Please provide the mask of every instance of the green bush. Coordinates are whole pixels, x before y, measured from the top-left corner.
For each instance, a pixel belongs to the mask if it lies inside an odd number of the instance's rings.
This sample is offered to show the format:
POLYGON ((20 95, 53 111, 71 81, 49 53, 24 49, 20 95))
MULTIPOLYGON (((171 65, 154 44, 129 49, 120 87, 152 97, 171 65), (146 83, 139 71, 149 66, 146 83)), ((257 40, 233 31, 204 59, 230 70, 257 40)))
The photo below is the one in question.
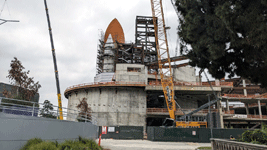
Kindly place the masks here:
POLYGON ((247 142, 251 142, 252 140, 252 131, 248 130, 243 133, 242 134, 242 140, 240 141, 247 142))
POLYGON ((213 149, 210 147, 199 147, 196 149, 202 150, 213 149))
POLYGON ((58 142, 42 141, 41 139, 37 139, 37 138, 29 140, 26 144, 21 150, 58 150, 82 150, 80 149, 87 150, 102 150, 102 148, 101 147, 97 145, 95 141, 80 137, 79 138, 78 140, 67 140, 59 145, 58 142))
POLYGON ((64 143, 60 144, 59 149, 60 150, 80 150, 82 147, 82 149, 86 149, 91 150, 89 149, 96 150, 102 150, 102 148, 97 145, 95 141, 80 137, 79 138, 79 139, 74 141, 68 140, 67 139, 64 143))
POLYGON ((42 139, 38 138, 33 138, 35 139, 31 139, 27 141, 27 143, 19 150, 27 150, 33 145, 34 145, 38 144, 42 142, 42 139))
POLYGON ((34 145, 33 145, 28 149, 31 150, 57 150, 56 144, 52 142, 48 141, 47 141, 34 145))
POLYGON ((267 144, 267 130, 266 126, 263 126, 263 128, 259 130, 259 129, 252 131, 248 131, 250 130, 245 131, 242 135, 242 138, 237 141, 252 143, 255 144, 267 144))
POLYGON ((267 134, 262 130, 255 130, 254 132, 253 130, 252 136, 252 140, 255 141, 259 142, 261 144, 267 143, 267 134))

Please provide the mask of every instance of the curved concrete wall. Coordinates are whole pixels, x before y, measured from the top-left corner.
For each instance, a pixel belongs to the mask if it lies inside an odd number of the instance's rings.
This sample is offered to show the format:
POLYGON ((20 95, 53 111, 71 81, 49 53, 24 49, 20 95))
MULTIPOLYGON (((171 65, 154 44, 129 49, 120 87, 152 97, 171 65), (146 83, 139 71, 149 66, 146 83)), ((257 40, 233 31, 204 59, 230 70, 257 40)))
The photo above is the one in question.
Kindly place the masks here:
MULTIPOLYGON (((131 126, 145 126, 146 110, 146 93, 143 88, 133 87, 111 87, 107 88, 103 87, 99 87, 97 88, 91 88, 86 91, 85 90, 81 90, 76 93, 73 92, 68 98, 68 108, 77 110, 76 105, 84 98, 86 98, 88 104, 91 108, 93 112, 93 116, 97 118, 98 126, 120 126, 124 125, 131 126)), ((74 120, 74 119, 68 116, 68 120, 74 120)))

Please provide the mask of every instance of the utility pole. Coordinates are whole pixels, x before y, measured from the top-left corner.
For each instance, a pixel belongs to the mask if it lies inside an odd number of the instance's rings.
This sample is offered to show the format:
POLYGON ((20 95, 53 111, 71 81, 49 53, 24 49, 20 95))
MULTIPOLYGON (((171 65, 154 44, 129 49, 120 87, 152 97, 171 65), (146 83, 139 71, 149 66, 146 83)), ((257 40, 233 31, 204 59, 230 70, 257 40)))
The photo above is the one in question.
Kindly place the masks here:
POLYGON ((46 0, 44 0, 45 7, 47 19, 49 31, 51 45, 52 51, 53 60, 54 64, 55 76, 57 89, 58 103, 58 107, 60 115, 60 120, 63 120, 62 107, 61 97, 60 90, 59 80, 58 73, 56 58, 55 50, 53 41, 52 30, 50 23, 49 15, 47 5, 46 0))

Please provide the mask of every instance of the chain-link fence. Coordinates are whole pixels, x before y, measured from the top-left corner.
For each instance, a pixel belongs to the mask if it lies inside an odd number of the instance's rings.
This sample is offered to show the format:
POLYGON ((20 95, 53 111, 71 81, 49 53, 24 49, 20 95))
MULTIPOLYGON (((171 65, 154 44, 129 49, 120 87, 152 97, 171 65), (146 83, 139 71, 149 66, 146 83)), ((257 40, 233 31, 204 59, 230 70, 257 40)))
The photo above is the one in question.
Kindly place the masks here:
MULTIPOLYGON (((0 97, 0 112, 5 113, 17 115, 31 116, 36 117, 48 118, 55 119, 59 119, 60 111, 59 113, 59 108, 58 106, 50 105, 50 106, 44 103, 40 103, 22 100, 0 97)), ((66 107, 62 107, 63 120, 73 121, 80 122, 89 122, 95 125, 97 125, 97 119, 92 114, 92 112, 82 112, 77 110, 65 108, 66 107)))

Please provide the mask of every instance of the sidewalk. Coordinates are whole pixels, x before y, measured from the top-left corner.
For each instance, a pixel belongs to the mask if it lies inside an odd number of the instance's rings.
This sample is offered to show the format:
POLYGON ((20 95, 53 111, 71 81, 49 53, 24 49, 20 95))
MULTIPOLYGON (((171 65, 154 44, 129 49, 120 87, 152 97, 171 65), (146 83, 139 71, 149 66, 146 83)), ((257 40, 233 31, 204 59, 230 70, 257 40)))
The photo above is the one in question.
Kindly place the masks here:
POLYGON ((115 150, 194 150, 199 147, 203 146, 208 147, 212 146, 211 145, 210 143, 202 143, 184 142, 155 142, 144 140, 120 140, 106 139, 102 139, 101 142, 101 146, 106 149, 115 150))

